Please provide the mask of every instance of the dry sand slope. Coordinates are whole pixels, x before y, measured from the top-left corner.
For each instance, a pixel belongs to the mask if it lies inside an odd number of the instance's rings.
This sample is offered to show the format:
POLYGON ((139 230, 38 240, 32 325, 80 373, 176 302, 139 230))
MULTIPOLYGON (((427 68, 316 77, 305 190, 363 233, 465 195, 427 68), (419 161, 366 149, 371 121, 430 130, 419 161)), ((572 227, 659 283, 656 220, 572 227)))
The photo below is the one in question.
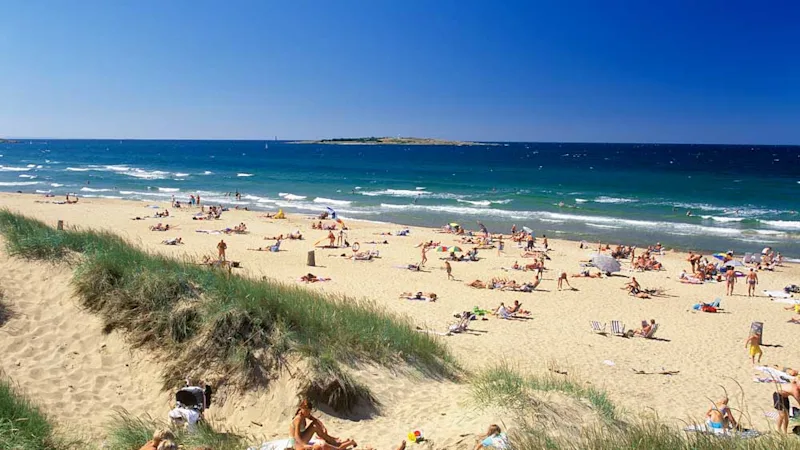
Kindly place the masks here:
MULTIPOLYGON (((243 263, 239 272, 295 284, 299 276, 310 271, 333 281, 308 285, 310 289, 371 299, 395 312, 409 316, 416 325, 441 330, 454 321, 452 313, 475 306, 489 308, 518 299, 534 314, 531 321, 473 321, 478 333, 445 338, 462 364, 473 370, 505 360, 527 370, 542 371, 553 363, 609 392, 612 399, 632 413, 655 408, 663 419, 701 418, 710 402, 728 389, 734 407, 740 407, 738 382, 742 384, 744 403, 757 428, 767 428, 762 413, 771 409, 771 385, 752 382, 754 372, 743 344, 751 321, 765 321, 765 346, 763 363, 800 367, 800 351, 792 342, 800 326, 786 323, 792 315, 767 297, 725 296, 723 284, 685 285, 675 281, 680 270, 688 267, 683 254, 671 253, 661 258, 667 270, 659 272, 624 273, 609 279, 569 279, 577 291, 556 291, 555 276, 561 269, 574 274, 590 253, 573 242, 551 240, 550 261, 540 291, 528 294, 471 289, 463 282, 501 276, 529 282, 532 274, 501 270, 519 260, 519 250, 509 245, 501 256, 494 250, 482 251, 478 263, 452 263, 457 281, 447 281, 438 253, 429 252, 429 272, 411 272, 395 267, 420 261, 419 241, 435 240, 452 246, 454 237, 415 227, 409 237, 382 236, 377 233, 401 229, 398 225, 352 222, 348 241, 362 243, 387 240, 389 245, 377 244, 382 257, 372 262, 357 262, 338 257, 350 250, 317 250, 318 268, 305 267, 306 250, 328 233, 310 229, 311 221, 299 215, 286 220, 262 219, 255 212, 232 211, 211 222, 190 220, 195 210, 171 210, 173 218, 132 221, 132 217, 153 214, 142 202, 84 199, 77 205, 34 204, 35 197, 0 193, 0 203, 51 223, 63 218, 67 224, 112 229, 147 249, 181 257, 213 254, 220 238, 227 241, 229 258, 243 263), (589 331, 590 320, 621 320, 630 328, 651 317, 660 322, 659 341, 597 336, 589 331), (632 298, 619 288, 634 274, 644 287, 665 287, 668 296, 649 300, 632 298), (284 242, 280 253, 246 251, 270 242, 261 238, 300 229, 308 239, 284 242), (232 227, 245 221, 251 234, 226 236, 199 234, 194 230, 232 227), (691 312, 692 304, 722 296, 725 314, 691 312), (436 292, 441 300, 431 303, 397 299, 402 291, 436 292), (632 368, 649 371, 663 369, 681 371, 675 376, 633 374, 632 368), (148 226, 160 221, 179 228, 166 233, 148 231, 148 226), (162 239, 181 236, 187 245, 176 247, 160 245, 162 239)), ((97 357, 84 372, 98 373, 103 364, 99 346, 106 342, 105 352, 113 356, 105 389, 135 381, 141 394, 132 399, 131 411, 164 412, 169 395, 159 394, 155 366, 126 368, 130 354, 116 336, 102 337, 97 320, 81 312, 79 325, 62 318, 73 316, 47 311, 49 303, 74 304, 66 287, 67 272, 41 269, 42 276, 63 277, 63 289, 37 283, 18 291, 29 271, 15 262, 8 263, 3 283, 28 309, 25 325, 7 325, 14 337, 3 337, 3 367, 22 384, 38 372, 37 389, 26 388, 42 399, 57 389, 42 380, 59 376, 17 364, 11 354, 23 357, 25 346, 42 351, 44 360, 56 360, 60 372, 70 351, 79 351, 78 356, 97 357), (49 349, 32 339, 36 328, 47 337, 61 327, 74 326, 75 338, 69 330, 50 340, 54 343, 72 345, 83 343, 90 348, 49 349)), ((367 442, 389 445, 416 423, 428 423, 442 438, 482 430, 493 417, 465 418, 464 388, 373 374, 365 369, 357 374, 371 383, 385 404, 385 416, 359 423, 331 422, 367 442), (432 421, 444 411, 441 422, 432 421)), ((272 393, 231 402, 213 415, 253 432, 283 434, 293 400, 287 395, 272 393), (265 402, 274 397, 278 405, 265 402)), ((787 265, 774 272, 762 272, 760 289, 779 289, 788 284, 800 284, 800 267, 787 265)), ((109 396, 93 391, 94 378, 81 392, 105 400, 109 396)), ((745 293, 744 283, 737 285, 737 294, 745 293)), ((110 399, 102 407, 118 402, 110 399)))

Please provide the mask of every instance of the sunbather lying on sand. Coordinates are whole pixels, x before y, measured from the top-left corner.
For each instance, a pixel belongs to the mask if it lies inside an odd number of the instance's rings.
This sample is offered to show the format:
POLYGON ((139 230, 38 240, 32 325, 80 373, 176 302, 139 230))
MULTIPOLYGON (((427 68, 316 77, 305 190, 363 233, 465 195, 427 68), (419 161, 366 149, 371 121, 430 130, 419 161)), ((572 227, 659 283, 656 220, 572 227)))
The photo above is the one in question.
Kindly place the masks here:
POLYGON ((310 283, 329 281, 331 280, 331 278, 319 277, 318 277, 313 274, 309 273, 305 275, 304 275, 299 278, 299 281, 310 283))
POLYGON ((183 244, 181 236, 176 238, 168 239, 162 241, 163 244, 168 245, 179 245, 183 244))
POLYGON ((576 277, 600 278, 601 278, 603 274, 599 272, 595 273, 591 273, 587 268, 587 270, 580 271, 582 272, 576 274, 572 274, 571 277, 575 278, 576 277))
POLYGON ((486 288, 486 283, 485 283, 480 280, 477 279, 472 282, 466 284, 469 286, 475 288, 482 288, 480 289, 486 288))
POLYGON ((399 297, 410 300, 422 300, 426 301, 435 302, 438 297, 436 293, 428 293, 424 294, 421 292, 412 293, 410 292, 403 292, 399 297))
POLYGON ((312 410, 312 403, 304 398, 300 403, 295 415, 290 426, 290 432, 293 442, 293 448, 296 450, 344 450, 356 447, 357 443, 351 439, 342 440, 329 435, 325 427, 322 422, 311 414, 312 410), (315 434, 322 442, 316 441, 313 445, 309 443, 315 434))
POLYGON ((150 226, 149 229, 152 231, 168 231, 170 230, 170 226, 169 224, 163 225, 162 223, 158 223, 158 224, 154 226, 150 226))

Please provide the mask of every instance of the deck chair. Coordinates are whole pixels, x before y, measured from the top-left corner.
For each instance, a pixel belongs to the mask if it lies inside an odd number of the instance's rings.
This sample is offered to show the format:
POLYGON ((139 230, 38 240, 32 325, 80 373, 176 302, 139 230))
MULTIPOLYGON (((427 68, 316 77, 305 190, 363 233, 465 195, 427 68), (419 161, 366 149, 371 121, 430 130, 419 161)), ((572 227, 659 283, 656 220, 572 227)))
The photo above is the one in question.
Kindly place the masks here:
POLYGON ((659 324, 657 323, 655 324, 654 324, 648 333, 643 336, 642 337, 646 339, 652 339, 654 336, 658 328, 659 324))
POLYGON ((598 321, 591 321, 591 325, 592 331, 593 332, 597 334, 605 335, 608 333, 604 330, 606 329, 606 325, 605 323, 601 325, 598 321))
POLYGON ((613 320, 612 322, 611 320, 611 333, 616 336, 625 337, 626 337, 625 332, 625 326, 618 321, 617 320, 613 320))

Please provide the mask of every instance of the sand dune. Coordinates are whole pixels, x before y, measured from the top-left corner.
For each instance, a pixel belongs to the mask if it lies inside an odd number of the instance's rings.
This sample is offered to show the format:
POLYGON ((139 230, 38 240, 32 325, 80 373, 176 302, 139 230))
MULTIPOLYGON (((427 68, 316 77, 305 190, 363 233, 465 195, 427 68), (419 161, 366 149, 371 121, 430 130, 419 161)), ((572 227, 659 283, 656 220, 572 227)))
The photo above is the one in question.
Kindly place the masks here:
MULTIPOLYGON (((688 267, 683 254, 673 252, 662 257, 666 271, 641 273, 624 272, 609 279, 571 279, 575 291, 556 291, 555 276, 561 269, 574 274, 590 252, 579 249, 576 242, 551 240, 550 261, 539 292, 523 293, 471 289, 464 282, 501 276, 529 282, 532 273, 503 271, 519 259, 519 250, 510 246, 499 256, 495 250, 482 251, 477 263, 452 263, 457 281, 447 281, 439 253, 428 253, 428 272, 413 272, 395 267, 420 261, 418 242, 432 240, 453 245, 453 236, 413 227, 409 237, 383 236, 376 233, 399 230, 401 226, 349 221, 348 240, 380 251, 381 258, 371 262, 353 261, 339 257, 352 253, 347 249, 316 250, 317 267, 305 267, 307 250, 328 233, 311 229, 311 221, 300 215, 283 220, 260 219, 257 212, 232 211, 211 222, 190 220, 194 210, 172 210, 170 219, 129 220, 154 212, 143 203, 83 198, 78 205, 35 204, 32 196, 0 194, 0 204, 52 223, 61 218, 69 225, 111 229, 147 249, 174 256, 194 258, 213 253, 220 238, 227 242, 229 259, 241 261, 240 273, 270 277, 290 284, 307 271, 333 280, 308 285, 309 289, 373 300, 391 310, 410 317, 417 326, 443 331, 454 320, 453 313, 474 307, 489 308, 519 300, 534 313, 530 321, 491 320, 472 322, 478 333, 444 338, 464 366, 473 371, 504 360, 538 373, 553 364, 608 391, 612 399, 632 414, 653 409, 669 420, 700 419, 712 400, 728 389, 734 408, 740 408, 740 393, 755 427, 765 429, 769 426, 762 413, 771 410, 772 385, 753 382, 754 372, 743 343, 753 320, 765 322, 763 363, 800 366, 800 351, 790 343, 799 326, 786 322, 792 315, 767 297, 746 298, 744 284, 737 285, 738 296, 724 297, 724 284, 686 285, 676 282, 679 271, 688 267), (649 317, 659 321, 658 340, 628 339, 591 334, 589 322, 619 320, 631 328, 649 317), (646 287, 664 287, 667 296, 653 299, 635 299, 620 289, 632 274, 646 287), (284 241, 280 253, 246 251, 270 242, 261 238, 298 229, 307 237, 302 241, 284 241), (196 233, 195 229, 219 229, 246 222, 250 235, 212 235, 196 233), (721 297, 724 313, 712 314, 691 311, 692 304, 721 297), (397 298, 404 291, 436 292, 440 299, 435 304, 397 298), (637 375, 631 369, 680 371, 677 375, 637 375), (178 227, 167 233, 147 230, 159 221, 178 227), (163 246, 160 240, 181 236, 186 246, 163 246), (389 244, 365 244, 372 240, 389 244)), ((68 269, 4 258, 0 283, 21 313, 0 330, 3 369, 64 423, 97 428, 110 417, 109 410, 124 398, 125 407, 135 413, 165 414, 171 395, 159 392, 158 367, 127 347, 117 334, 102 335, 99 319, 79 310, 68 288, 68 269)), ((463 448, 462 434, 481 432, 489 422, 504 419, 491 413, 476 413, 464 403, 469 397, 465 386, 407 377, 378 368, 363 368, 355 373, 372 387, 384 405, 381 416, 356 423, 328 417, 329 427, 386 449, 415 427, 424 427, 439 448, 463 448)), ((224 406, 210 411, 210 419, 253 433, 282 437, 295 404, 290 379, 284 378, 268 392, 229 398, 224 406)), ((788 284, 800 284, 800 268, 786 265, 773 272, 760 272, 761 289, 779 289, 788 284)))

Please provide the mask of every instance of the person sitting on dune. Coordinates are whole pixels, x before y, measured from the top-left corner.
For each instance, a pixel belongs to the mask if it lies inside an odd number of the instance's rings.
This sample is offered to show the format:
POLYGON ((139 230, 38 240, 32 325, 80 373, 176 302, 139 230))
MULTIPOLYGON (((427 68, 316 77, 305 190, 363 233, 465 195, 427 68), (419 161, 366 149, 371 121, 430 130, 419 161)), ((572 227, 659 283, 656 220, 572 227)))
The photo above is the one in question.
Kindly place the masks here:
POLYGON ((151 440, 144 444, 139 450, 157 450, 162 442, 174 440, 175 438, 174 434, 170 430, 166 429, 160 429, 155 431, 151 440))
POLYGON ((480 436, 479 441, 473 450, 479 450, 488 448, 491 449, 507 448, 508 446, 504 435, 498 425, 492 423, 485 434, 480 436))
POLYGON ((312 415, 312 403, 306 399, 302 399, 290 426, 290 433, 293 443, 293 449, 298 450, 344 450, 356 447, 357 443, 351 439, 342 440, 329 435, 323 423, 317 418, 312 415), (319 439, 312 445, 310 442, 315 433, 319 439))

